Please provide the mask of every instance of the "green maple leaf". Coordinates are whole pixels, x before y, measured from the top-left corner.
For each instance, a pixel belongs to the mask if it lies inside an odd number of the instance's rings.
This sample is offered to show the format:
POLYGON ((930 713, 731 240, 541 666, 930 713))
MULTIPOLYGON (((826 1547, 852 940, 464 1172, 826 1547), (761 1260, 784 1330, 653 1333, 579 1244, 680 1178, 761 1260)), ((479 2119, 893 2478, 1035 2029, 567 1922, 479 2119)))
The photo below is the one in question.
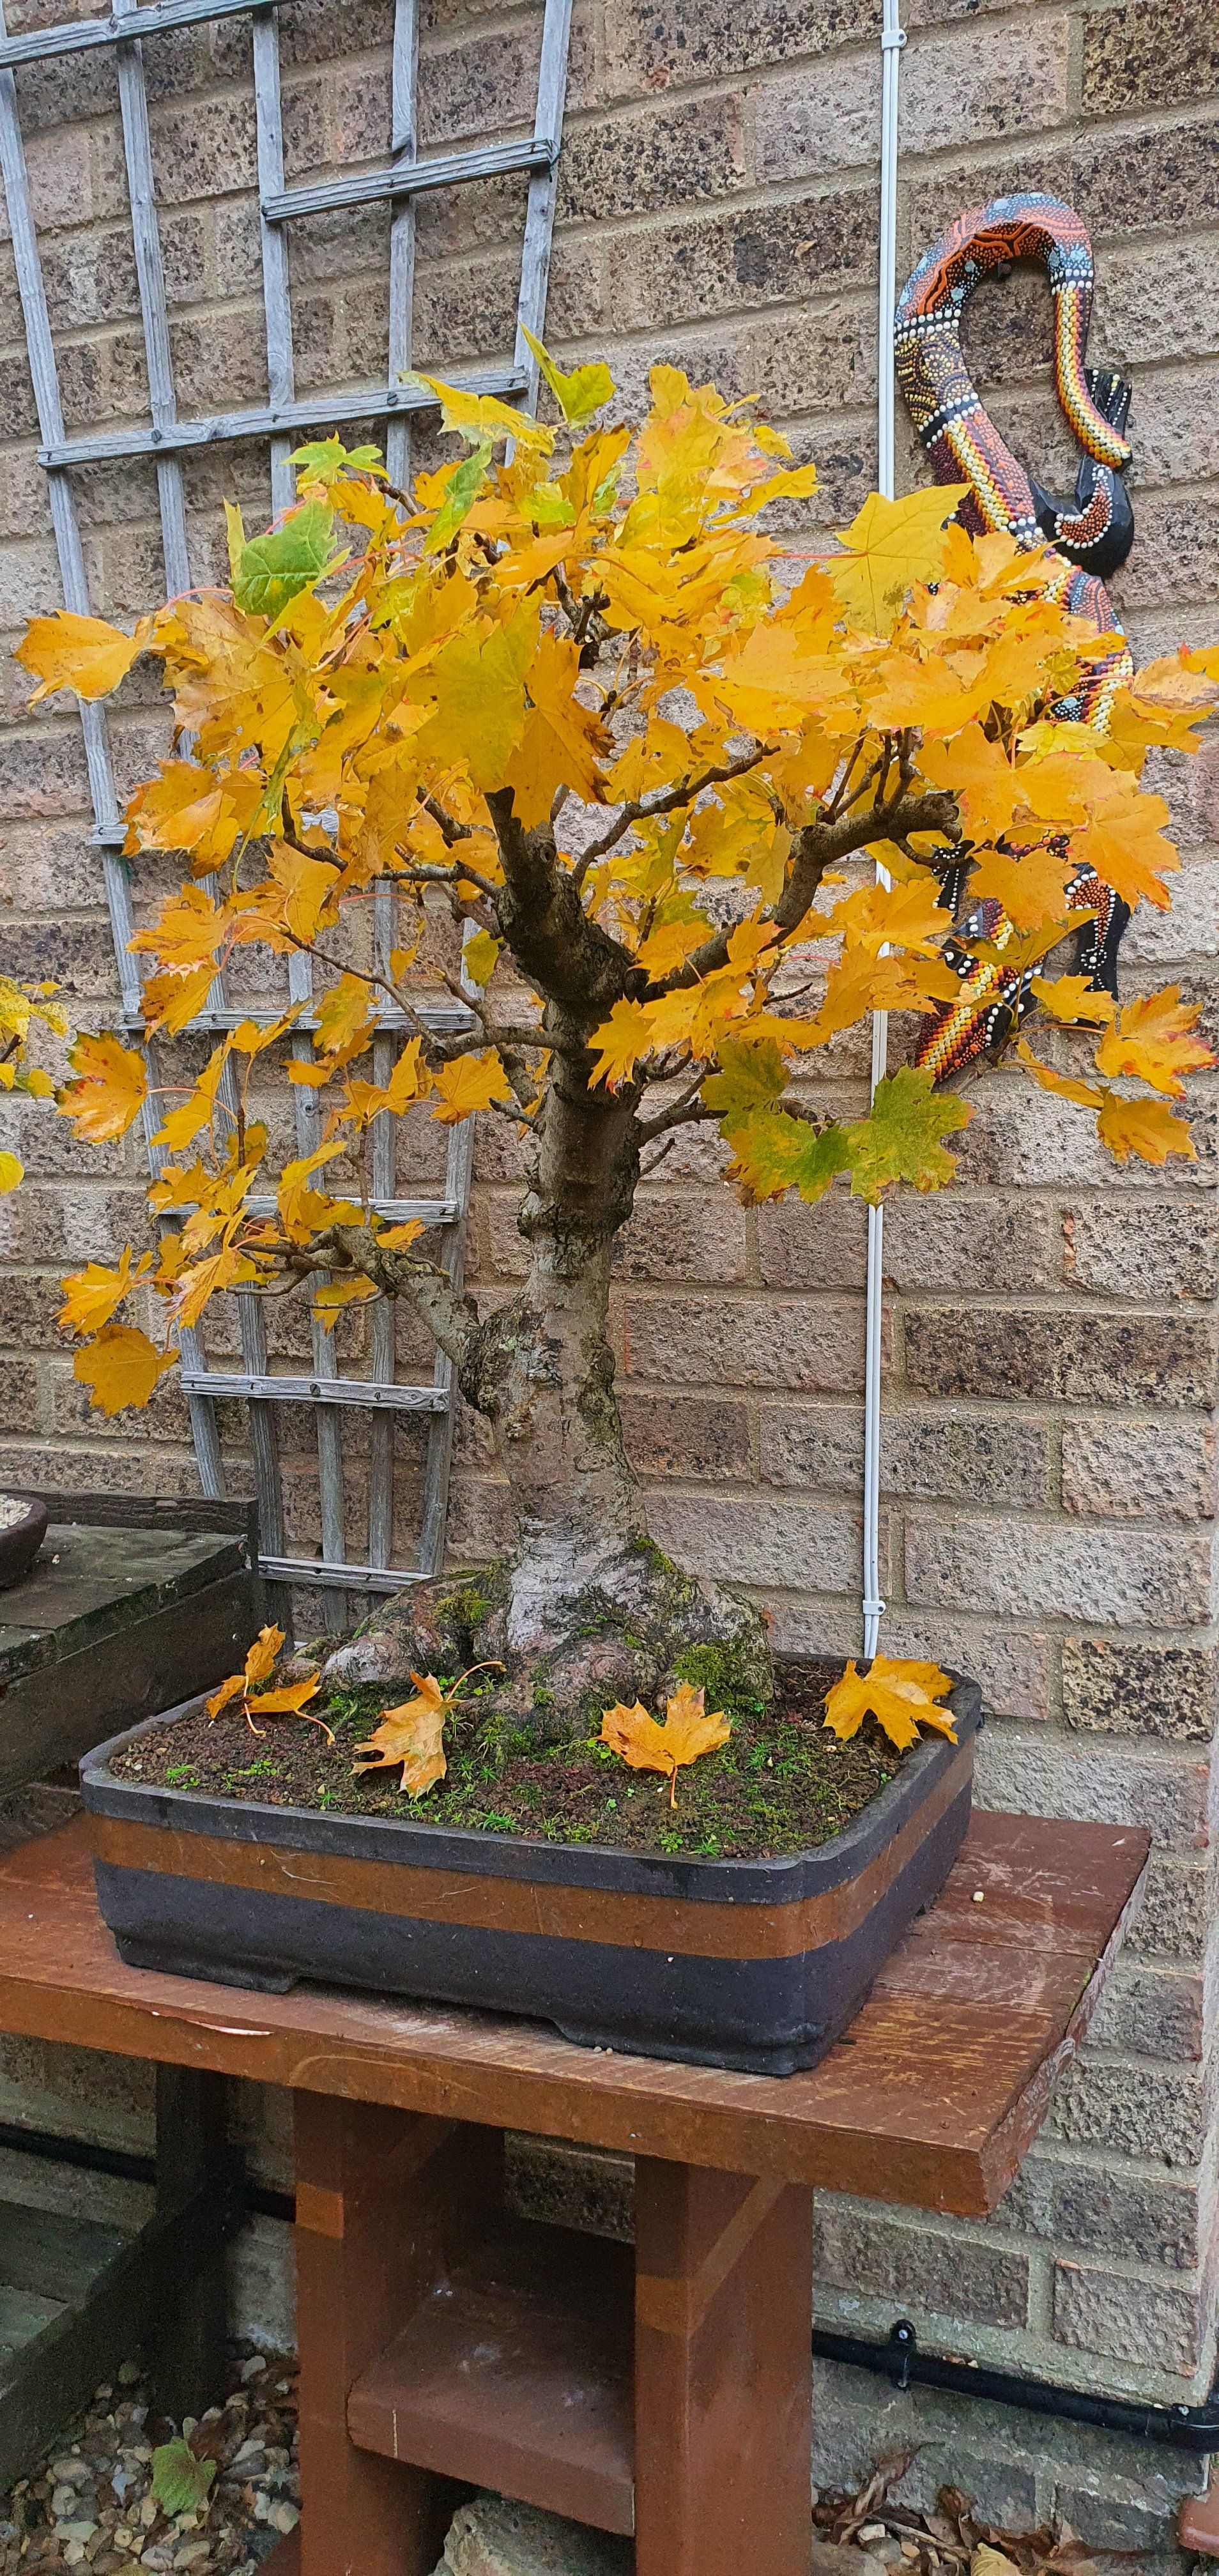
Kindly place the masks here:
POLYGON ((151 2491, 154 2499, 169 2517, 196 2511, 205 2504, 216 2475, 216 2461, 197 2458, 186 2440, 179 2437, 154 2449, 152 2456, 151 2491))
POLYGON ((483 482, 492 453, 491 442, 482 440, 452 470, 446 487, 444 500, 426 536, 424 550, 427 555, 437 553, 450 542, 468 515, 483 482))
POLYGON ((386 472, 380 449, 373 445, 365 445, 353 451, 348 450, 336 434, 328 439, 306 443, 292 453, 290 461, 299 468, 298 483, 324 483, 329 488, 341 480, 343 473, 348 470, 372 474, 384 480, 386 472))
POLYGON ((847 615, 872 633, 883 634, 891 631, 897 606, 916 581, 935 579, 941 568, 943 549, 942 530, 968 487, 953 485, 923 488, 896 501, 872 492, 847 530, 838 532, 843 554, 827 559, 826 569, 847 615))
POLYGON ((852 1171, 852 1194, 878 1203, 887 1185, 905 1179, 922 1193, 945 1185, 956 1173, 956 1158, 944 1149, 939 1138, 966 1125, 973 1112, 965 1102, 935 1090, 931 1073, 904 1067, 878 1084, 870 1116, 851 1125, 844 1131, 845 1157, 852 1171))
POLYGON ((769 1105, 781 1097, 788 1081, 785 1063, 777 1043, 769 1037, 759 1041, 727 1040, 720 1047, 720 1070, 707 1078, 702 1087, 702 1100, 722 1115, 726 1122, 769 1105))
POLYGON ((579 426, 588 420, 611 399, 615 389, 608 367, 602 362, 582 366, 569 373, 561 371, 540 340, 522 325, 525 338, 557 402, 565 420, 570 426, 579 426))
POLYGON ((332 557, 333 513, 323 502, 311 501, 293 511, 278 528, 243 545, 238 556, 233 587, 236 604, 244 612, 275 618, 299 592, 311 587, 337 558, 332 557))
POLYGON ((792 1188, 809 1204, 824 1196, 837 1173, 847 1167, 849 1160, 845 1131, 834 1123, 821 1127, 773 1108, 758 1108, 742 1118, 725 1121, 723 1131, 734 1152, 733 1175, 753 1200, 770 1199, 792 1188))

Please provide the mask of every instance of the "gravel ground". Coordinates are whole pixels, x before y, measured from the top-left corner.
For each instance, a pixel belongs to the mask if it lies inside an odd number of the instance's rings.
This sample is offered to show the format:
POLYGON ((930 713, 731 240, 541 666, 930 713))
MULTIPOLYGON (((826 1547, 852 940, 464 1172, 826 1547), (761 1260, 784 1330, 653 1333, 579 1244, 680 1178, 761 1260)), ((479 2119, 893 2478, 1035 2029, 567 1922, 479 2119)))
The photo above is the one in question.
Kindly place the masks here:
POLYGON ((151 2414, 148 2388, 134 2365, 123 2365, 114 2384, 101 2386, 88 2413, 57 2441, 33 2474, 0 2498, 0 2576, 61 2567, 94 2570, 97 2576, 162 2576, 162 2571, 186 2571, 186 2576, 255 2576, 261 2560, 299 2518, 296 2458, 296 2375, 293 2361, 250 2355, 234 2358, 227 2401, 179 2427, 151 2414), (151 2494, 153 2448, 182 2432, 198 2458, 215 2460, 218 2470, 205 2508, 169 2518, 151 2494))

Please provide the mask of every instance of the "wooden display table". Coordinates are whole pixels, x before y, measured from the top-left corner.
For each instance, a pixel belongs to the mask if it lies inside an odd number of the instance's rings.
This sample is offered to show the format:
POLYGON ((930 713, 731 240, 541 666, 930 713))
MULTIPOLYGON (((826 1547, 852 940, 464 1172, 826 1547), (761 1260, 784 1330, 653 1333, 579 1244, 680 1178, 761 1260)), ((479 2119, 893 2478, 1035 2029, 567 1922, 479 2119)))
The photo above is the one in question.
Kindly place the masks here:
MULTIPOLYGON (((272 1998, 123 1967, 96 1913, 83 1826, 76 1823, 0 1861, 0 2030, 152 2059, 212 2081, 243 2076, 293 2088, 296 2104, 302 2526, 266 2566, 316 2576, 430 2576, 461 2489, 481 2485, 635 2538, 637 2576, 809 2576, 811 2193, 815 2185, 961 2215, 985 2215, 1015 2175, 1095 2005, 1134 1904, 1148 1843, 1138 1830, 979 1815, 939 1902, 915 1925, 846 2035, 815 2071, 779 2080, 583 2051, 535 2025, 313 1990, 272 1998), (504 2216, 498 2180, 505 2127, 630 2151, 637 2159, 637 2240, 632 2250, 504 2216)), ((195 2236, 167 2258, 214 2287, 223 2247, 195 2172, 195 2236)))

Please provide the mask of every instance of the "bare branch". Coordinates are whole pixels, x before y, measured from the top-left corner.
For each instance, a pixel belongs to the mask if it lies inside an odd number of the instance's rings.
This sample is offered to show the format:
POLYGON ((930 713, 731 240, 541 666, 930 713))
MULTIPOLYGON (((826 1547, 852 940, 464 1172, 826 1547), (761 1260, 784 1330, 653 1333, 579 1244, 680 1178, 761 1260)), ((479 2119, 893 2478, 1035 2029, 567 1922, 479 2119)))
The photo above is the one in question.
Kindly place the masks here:
POLYGON ((467 1365, 479 1324, 476 1309, 439 1266, 379 1245, 370 1226, 334 1225, 293 1256, 291 1267, 306 1271, 326 1269, 365 1276, 389 1299, 407 1298, 426 1319, 439 1345, 459 1372, 467 1365))
POLYGON ((654 819, 692 804, 707 789, 747 773, 775 751, 776 745, 766 743, 733 761, 708 770, 674 788, 626 802, 614 826, 584 852, 572 876, 576 885, 581 887, 591 866, 613 848, 636 822, 654 819))
POLYGON ((697 1104, 702 1085, 712 1067, 704 1060, 685 1090, 663 1110, 650 1119, 638 1121, 638 1131, 645 1144, 680 1124, 689 1122, 700 1115, 709 1118, 718 1114, 709 1110, 699 1111, 697 1104))
MULTIPOLYGON (((883 839, 899 841, 917 833, 937 832, 954 844, 963 839, 954 798, 949 791, 929 790, 911 795, 900 790, 889 803, 875 803, 864 813, 849 812, 830 822, 820 818, 803 828, 797 839, 795 857, 782 893, 763 919, 788 935, 802 926, 827 868, 883 839)), ((648 986, 644 998, 653 999, 698 981, 728 963, 730 928, 711 937, 668 977, 648 986)))

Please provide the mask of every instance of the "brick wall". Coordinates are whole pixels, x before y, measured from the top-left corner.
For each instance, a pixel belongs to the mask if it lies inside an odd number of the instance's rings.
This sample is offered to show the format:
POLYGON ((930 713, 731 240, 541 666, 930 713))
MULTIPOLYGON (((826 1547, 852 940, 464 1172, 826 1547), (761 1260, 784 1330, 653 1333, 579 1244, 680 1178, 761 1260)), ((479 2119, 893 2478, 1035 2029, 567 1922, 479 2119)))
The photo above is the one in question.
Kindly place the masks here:
MULTIPOLYGON (((866 2332, 907 2311, 929 2342, 1086 2386, 1193 2400, 1211 2374, 1209 2099, 1213 1986, 1208 1818, 1216 1668, 1211 1586, 1219 1233, 1211 1104, 1195 1167, 1117 1171, 1092 1150, 1073 1112, 998 1074, 983 1081, 955 1195, 897 1204, 886 1221, 889 1363, 884 1449, 886 1644, 935 1652, 979 1675, 995 1719, 983 1746, 983 1795, 998 1806, 1145 1821, 1156 1843, 1150 1900, 1084 2065, 1066 2081, 1028 2172, 987 2226, 961 2227, 831 2200, 820 2216, 821 2309, 866 2332)), ((659 353, 763 401, 824 478, 812 525, 840 523, 874 478, 878 63, 875 0, 578 0, 548 335, 566 356, 607 350, 632 397, 659 353)), ((1116 589, 1141 655, 1219 628, 1218 33, 1206 0, 999 6, 913 0, 902 78, 901 273, 952 212, 987 195, 1044 184, 1069 197, 1091 225, 1101 275, 1092 354, 1133 377, 1137 548, 1116 589)), ((793 1648, 858 1644, 863 1223, 849 1202, 745 1212, 722 1189, 705 1139, 672 1156, 622 1242, 615 1319, 625 1417, 657 1538, 704 1569, 755 1585, 793 1648)), ((59 1267, 112 1249, 140 1217, 135 1160, 80 1151, 46 1115, 5 1111, 33 1181, 5 1207, 3 1472, 166 1489, 193 1480, 181 1399, 165 1389, 138 1435, 89 1420, 53 1323, 59 1267)), ((264 394, 246 31, 234 20, 147 49, 176 365, 183 408, 257 401, 264 394)), ((71 425, 142 418, 144 386, 111 67, 94 54, 18 76, 71 425)), ((8 667, 0 747, 6 866, 5 963, 65 978, 89 1019, 114 989, 73 719, 25 715, 22 675, 8 667)), ((289 177, 385 154, 389 0, 287 0, 282 14, 289 177)), ((417 354, 444 365, 508 347, 521 189, 503 181, 422 208, 417 354)), ((301 387, 357 382, 384 367, 384 216, 375 212, 296 227, 292 272, 301 387)), ((1122 952, 1126 991, 1179 979, 1218 1029, 1219 744, 1194 764, 1163 762, 1183 863, 1172 915, 1139 917, 1122 952)), ((452 145, 527 112, 536 13, 429 0, 422 54, 423 148, 452 145)), ((1050 389, 1045 285, 1024 273, 979 292, 966 341, 994 415, 1046 482, 1067 490, 1076 462, 1050 389)), ((0 631, 58 596, 15 287, 0 244, 0 393, 10 442, 0 500, 0 631)), ((123 614, 147 605, 159 583, 152 473, 104 468, 81 480, 98 604, 123 614)), ((500 1136, 482 1138, 470 1261, 487 1294, 517 1274, 513 1174, 500 1136)), ((458 1553, 494 1545, 504 1504, 476 1424, 463 1426, 451 1529, 458 1553)), ((215 560, 220 490, 260 506, 259 463, 230 454, 188 468, 196 570, 215 560)), ((284 1457, 295 1536, 313 1527, 316 1483, 304 1425, 286 1425, 284 1457)), ((1086 2530, 1093 2457, 1043 2426, 1040 2440, 1086 2530)), ((158 720, 133 687, 117 729, 124 776, 147 758, 158 720)), ((837 1048, 826 1078, 849 1101, 865 1075, 858 1035, 837 1048)), ((845 2458, 859 2397, 843 2380, 826 2403, 845 2458)), ((1157 2529, 1190 2466, 1165 2453, 1157 2529)), ((432 1146, 408 1138, 404 1174, 425 1174, 432 1146)), ((238 1413, 223 1427, 239 1481, 243 1433, 238 1413)), ((362 1453, 348 1436, 355 1529, 362 1453)), ((403 1430, 404 1498, 418 1465, 403 1430)))

